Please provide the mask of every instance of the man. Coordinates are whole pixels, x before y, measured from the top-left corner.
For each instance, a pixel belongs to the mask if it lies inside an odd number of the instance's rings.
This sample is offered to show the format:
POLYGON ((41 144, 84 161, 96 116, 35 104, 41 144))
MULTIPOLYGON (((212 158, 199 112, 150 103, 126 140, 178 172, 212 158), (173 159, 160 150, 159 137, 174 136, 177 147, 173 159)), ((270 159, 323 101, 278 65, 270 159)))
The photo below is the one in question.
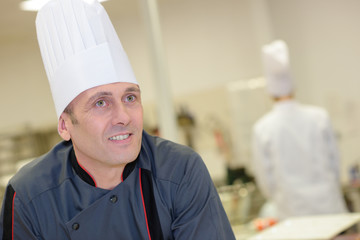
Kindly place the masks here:
POLYGON ((255 176, 260 189, 269 202, 274 205, 277 213, 272 212, 273 216, 281 219, 293 216, 338 213, 346 212, 345 205, 340 186, 339 167, 339 158, 334 134, 331 128, 329 117, 326 111, 318 107, 299 104, 294 100, 293 83, 290 73, 287 47, 285 42, 279 40, 265 46, 262 51, 263 55, 264 67, 269 92, 275 102, 274 108, 256 123, 253 130, 253 155, 255 176))
POLYGON ((230 225, 212 181, 200 156, 189 148, 149 135, 143 131, 142 109, 140 89, 127 58, 115 31, 103 7, 95 0, 53 0, 39 11, 36 22, 39 44, 44 64, 50 84, 58 118, 58 130, 61 137, 65 140, 57 145, 48 153, 33 161, 18 172, 8 183, 0 220, 0 234, 3 240, 12 239, 62 239, 96 240, 106 239, 235 239, 230 225))

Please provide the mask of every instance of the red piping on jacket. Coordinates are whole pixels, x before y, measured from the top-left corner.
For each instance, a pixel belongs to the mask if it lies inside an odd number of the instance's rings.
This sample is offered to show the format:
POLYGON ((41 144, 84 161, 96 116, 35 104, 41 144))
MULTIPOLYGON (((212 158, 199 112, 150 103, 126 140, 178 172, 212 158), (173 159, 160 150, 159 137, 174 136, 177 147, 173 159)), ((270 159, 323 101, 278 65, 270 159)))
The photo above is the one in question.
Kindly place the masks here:
POLYGON ((12 207, 12 240, 14 239, 14 204, 16 193, 15 191, 13 198, 12 207))
POLYGON ((139 168, 139 175, 140 185, 140 189, 142 200, 144 212, 146 223, 147 230, 149 238, 151 240, 151 236, 150 234, 148 222, 147 217, 146 209, 144 200, 142 188, 141 173, 141 168, 139 168))
POLYGON ((80 161, 77 161, 80 167, 90 176, 94 183, 95 187, 97 187, 97 184, 95 180, 91 174, 78 162, 80 161))

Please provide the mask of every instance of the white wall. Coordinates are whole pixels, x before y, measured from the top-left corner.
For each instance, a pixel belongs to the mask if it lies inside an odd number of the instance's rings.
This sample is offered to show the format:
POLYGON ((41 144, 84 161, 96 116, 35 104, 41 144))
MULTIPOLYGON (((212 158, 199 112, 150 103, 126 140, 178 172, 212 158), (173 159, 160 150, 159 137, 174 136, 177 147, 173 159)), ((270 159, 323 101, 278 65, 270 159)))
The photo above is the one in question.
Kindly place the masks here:
POLYGON ((12 39, 8 41, 1 41, 0 48, 0 101, 1 117, 0 130, 7 132, 19 128, 23 128, 25 125, 37 128, 43 125, 47 126, 56 122, 56 116, 48 84, 40 57, 36 40, 30 41, 27 39, 12 39))
MULTIPOLYGON (((257 63, 258 57, 252 53, 257 50, 253 44, 254 39, 252 35, 251 24, 248 12, 248 1, 226 0, 177 0, 173 1, 161 1, 160 12, 164 38, 166 55, 168 62, 172 91, 177 96, 182 94, 215 87, 223 85, 228 81, 251 76, 258 74, 259 68, 257 63)), ((15 86, 21 86, 24 93, 17 95, 18 107, 24 111, 37 113, 34 109, 39 106, 43 100, 48 105, 43 105, 43 109, 49 109, 50 101, 48 87, 45 74, 42 65, 36 40, 34 35, 28 36, 24 39, 11 39, 0 45, 1 54, 0 59, 2 85, 0 97, 4 100, 0 102, 8 117, 2 121, 1 128, 12 125, 22 124, 28 122, 32 125, 36 125, 41 122, 55 121, 51 116, 55 111, 50 107, 51 111, 46 112, 34 120, 29 114, 21 118, 18 111, 12 111, 13 107, 7 104, 5 100, 13 95, 15 86), (27 101, 31 95, 32 101, 27 101), (29 37, 34 38, 29 41, 29 37)), ((143 22, 139 11, 134 4, 130 4, 131 12, 118 17, 116 10, 111 9, 111 0, 103 5, 108 8, 110 17, 116 16, 115 26, 132 63, 137 77, 143 88, 143 97, 145 101, 154 99, 150 59, 143 22)), ((125 3, 132 0, 122 1, 125 3)))
POLYGON ((275 36, 283 39, 289 44, 292 65, 297 87, 297 93, 300 100, 306 103, 311 103, 325 107, 330 113, 334 127, 338 135, 339 144, 343 165, 342 172, 343 180, 347 180, 348 172, 348 166, 356 162, 360 164, 360 152, 358 146, 360 142, 360 99, 359 95, 360 83, 360 29, 357 25, 360 19, 360 1, 354 0, 289 0, 271 0, 270 9, 275 36))

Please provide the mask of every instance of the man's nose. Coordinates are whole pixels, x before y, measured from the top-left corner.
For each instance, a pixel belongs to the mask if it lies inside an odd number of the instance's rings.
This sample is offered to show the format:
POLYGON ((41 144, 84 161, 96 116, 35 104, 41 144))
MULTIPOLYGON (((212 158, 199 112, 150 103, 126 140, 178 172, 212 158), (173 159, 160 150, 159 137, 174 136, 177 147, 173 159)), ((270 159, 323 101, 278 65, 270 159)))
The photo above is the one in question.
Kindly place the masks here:
POLYGON ((126 107, 123 103, 118 103, 116 107, 114 107, 113 111, 113 115, 112 124, 115 125, 124 125, 126 126, 130 121, 130 116, 126 107))

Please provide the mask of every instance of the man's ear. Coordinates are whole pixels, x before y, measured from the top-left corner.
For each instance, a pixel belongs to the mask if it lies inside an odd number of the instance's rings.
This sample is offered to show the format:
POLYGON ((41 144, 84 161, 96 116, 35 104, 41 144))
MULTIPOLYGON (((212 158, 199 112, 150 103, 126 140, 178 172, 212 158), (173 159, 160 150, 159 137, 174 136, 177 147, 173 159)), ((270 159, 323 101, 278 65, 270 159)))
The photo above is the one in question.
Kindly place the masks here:
POLYGON ((59 119, 58 124, 58 132, 62 139, 66 140, 64 141, 69 141, 70 139, 70 133, 68 127, 68 121, 70 121, 71 120, 67 117, 69 116, 65 116, 65 113, 62 113, 59 119))

